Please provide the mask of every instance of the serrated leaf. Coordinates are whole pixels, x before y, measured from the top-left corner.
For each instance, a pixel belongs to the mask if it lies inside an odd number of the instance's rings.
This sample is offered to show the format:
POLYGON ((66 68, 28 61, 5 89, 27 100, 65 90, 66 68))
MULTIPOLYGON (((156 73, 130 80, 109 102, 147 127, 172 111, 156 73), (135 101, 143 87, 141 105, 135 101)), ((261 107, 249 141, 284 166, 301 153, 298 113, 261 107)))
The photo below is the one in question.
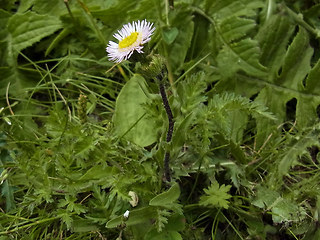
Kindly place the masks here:
POLYGON ((278 79, 276 79, 276 84, 292 89, 296 90, 300 90, 304 89, 302 81, 311 69, 310 64, 310 60, 313 54, 313 50, 309 44, 309 37, 307 32, 304 28, 299 28, 299 31, 295 37, 286 54, 282 68, 282 72, 278 79), (299 58, 299 61, 295 60, 299 58))
POLYGON ((219 0, 215 1, 208 1, 207 5, 210 6, 210 13, 220 18, 224 17, 235 16, 251 16, 256 14, 256 9, 259 8, 263 7, 263 2, 259 0, 243 0, 239 1, 229 0, 219 0))
POLYGON ((180 188, 178 184, 176 183, 174 183, 170 189, 158 195, 152 199, 150 200, 149 205, 152 206, 164 206, 164 207, 170 204, 171 204, 179 198, 180 194, 180 188))
POLYGON ((310 71, 306 80, 306 83, 305 92, 316 94, 318 94, 320 91, 319 77, 320 75, 320 60, 319 58, 317 62, 310 71))
POLYGON ((230 76, 240 70, 244 70, 247 74, 260 77, 265 77, 267 72, 265 67, 261 65, 259 61, 260 55, 260 49, 257 41, 248 38, 240 41, 229 44, 224 45, 223 49, 222 49, 217 57, 218 65, 222 75, 226 76, 230 76))
MULTIPOLYGON (((33 8, 32 9, 38 13, 41 14, 46 14, 54 16, 60 16, 68 13, 68 10, 64 2, 62 1, 54 1, 38 0, 34 0, 33 8)), ((69 6, 71 5, 72 7, 72 2, 69 2, 69 6)))
POLYGON ((265 187, 259 187, 257 190, 257 196, 255 200, 251 202, 253 203, 252 204, 258 207, 264 209, 262 208, 270 209, 277 200, 278 199, 280 198, 280 194, 277 192, 265 187))
POLYGON ((272 208, 272 214, 273 212, 272 218, 275 223, 292 222, 292 221, 297 222, 299 222, 299 220, 303 219, 306 214, 306 212, 295 203, 286 199, 281 199, 281 201, 277 202, 272 208))
POLYGON ((231 43, 232 42, 238 40, 246 35, 248 31, 253 29, 256 25, 255 21, 251 19, 248 19, 236 17, 233 16, 228 18, 221 22, 219 29, 221 31, 221 35, 225 42, 231 43))
POLYGON ((156 224, 155 222, 156 226, 158 232, 162 232, 163 229, 168 222, 168 217, 172 214, 167 210, 163 210, 157 209, 156 224))
POLYGON ((64 213, 60 213, 58 216, 61 218, 62 222, 66 224, 67 228, 67 229, 71 229, 72 227, 73 220, 71 216, 72 215, 66 212, 62 212, 64 213))
POLYGON ((285 54, 288 42, 294 30, 294 26, 290 20, 286 17, 279 14, 280 15, 273 15, 265 24, 260 27, 259 31, 255 38, 259 43, 260 48, 261 52, 260 62, 265 66, 269 68, 270 75, 268 76, 271 82, 278 73, 278 69, 279 70, 282 64, 285 54))
POLYGON ((21 13, 25 12, 26 11, 32 7, 32 5, 38 0, 24 0, 26 1, 21 1, 19 5, 18 12, 21 13))
POLYGON ((113 118, 113 120, 118 137, 123 137, 131 141, 140 146, 144 147, 153 144, 157 139, 157 130, 156 121, 147 114, 144 105, 150 100, 144 91, 146 91, 146 84, 144 78, 140 75, 134 75, 126 84, 122 89, 117 99, 116 104, 115 112, 113 118))
POLYGON ((280 196, 278 192, 265 187, 259 187, 257 193, 257 198, 251 203, 254 205, 262 209, 271 210, 272 212, 272 218, 275 223, 289 222, 294 221, 298 221, 304 217, 306 213, 303 208, 299 207, 296 203, 290 200, 280 196))
POLYGON ((206 195, 200 197, 199 205, 205 206, 222 207, 226 209, 228 209, 229 205, 229 201, 227 199, 231 198, 232 196, 228 193, 231 187, 231 185, 227 185, 226 187, 223 183, 223 185, 219 186, 218 182, 215 181, 210 185, 208 189, 203 189, 206 194, 206 195))
MULTIPOLYGON (((3 41, 6 36, 7 32, 7 28, 6 28, 8 20, 10 19, 11 15, 10 13, 2 9, 0 9, 0 42, 3 41)), ((0 56, 1 58, 1 54, 0 56)))
POLYGON ((18 52, 30 46, 39 41, 43 38, 50 35, 62 27, 61 21, 56 17, 45 15, 39 15, 33 12, 28 12, 23 14, 19 13, 16 14, 11 17, 8 22, 8 30, 10 34, 10 49, 13 53, 14 58, 17 56, 18 52))

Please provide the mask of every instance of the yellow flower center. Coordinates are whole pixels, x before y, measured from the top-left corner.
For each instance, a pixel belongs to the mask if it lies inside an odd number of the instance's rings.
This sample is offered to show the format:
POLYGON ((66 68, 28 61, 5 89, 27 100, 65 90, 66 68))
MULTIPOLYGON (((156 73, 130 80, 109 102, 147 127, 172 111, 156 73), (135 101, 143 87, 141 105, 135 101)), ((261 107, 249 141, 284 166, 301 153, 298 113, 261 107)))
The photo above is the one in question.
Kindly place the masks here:
POLYGON ((121 49, 126 48, 130 46, 137 40, 139 34, 138 32, 134 32, 132 33, 128 36, 119 42, 119 48, 121 49))

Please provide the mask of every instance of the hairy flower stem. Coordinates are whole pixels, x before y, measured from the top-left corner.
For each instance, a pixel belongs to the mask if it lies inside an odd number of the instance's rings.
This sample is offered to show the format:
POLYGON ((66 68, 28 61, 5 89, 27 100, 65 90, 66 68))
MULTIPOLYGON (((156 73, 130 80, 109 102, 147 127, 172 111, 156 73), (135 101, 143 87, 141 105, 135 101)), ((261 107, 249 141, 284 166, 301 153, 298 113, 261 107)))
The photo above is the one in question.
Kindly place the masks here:
MULTIPOLYGON (((174 121, 173 116, 168 100, 164 85, 162 81, 163 76, 164 75, 160 74, 156 77, 159 81, 159 86, 160 94, 162 98, 163 104, 167 114, 168 118, 169 125, 167 134, 166 141, 168 143, 171 141, 174 127, 174 121)), ((171 181, 171 177, 169 164, 170 158, 170 152, 166 151, 164 159, 164 172, 166 181, 169 182, 171 181)))

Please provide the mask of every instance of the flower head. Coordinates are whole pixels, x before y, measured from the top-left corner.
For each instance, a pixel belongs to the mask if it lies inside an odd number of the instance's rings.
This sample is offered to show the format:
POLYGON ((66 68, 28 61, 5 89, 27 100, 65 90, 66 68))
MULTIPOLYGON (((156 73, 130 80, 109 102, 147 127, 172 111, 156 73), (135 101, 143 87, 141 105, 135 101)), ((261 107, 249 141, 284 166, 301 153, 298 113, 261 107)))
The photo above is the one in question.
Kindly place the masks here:
POLYGON ((153 23, 148 22, 145 20, 140 22, 139 20, 136 22, 128 23, 123 26, 121 30, 117 30, 119 31, 113 35, 120 43, 116 43, 110 40, 106 49, 108 53, 109 60, 120 63, 121 61, 126 60, 132 55, 135 50, 139 53, 143 53, 142 48, 143 50, 143 44, 151 40, 151 36, 156 28, 153 27, 153 23))
POLYGON ((128 217, 129 219, 129 214, 130 214, 129 210, 125 210, 127 211, 123 214, 123 217, 127 219, 128 217))

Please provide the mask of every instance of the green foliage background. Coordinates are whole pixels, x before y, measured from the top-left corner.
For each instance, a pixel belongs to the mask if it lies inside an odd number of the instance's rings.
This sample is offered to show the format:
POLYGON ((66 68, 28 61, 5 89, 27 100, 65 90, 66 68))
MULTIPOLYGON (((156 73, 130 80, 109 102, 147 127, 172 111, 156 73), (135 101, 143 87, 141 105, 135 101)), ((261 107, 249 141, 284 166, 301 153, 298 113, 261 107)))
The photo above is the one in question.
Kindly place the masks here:
POLYGON ((116 0, 22 0, 0 0, 0 190, 0 239, 170 239, 174 240, 185 239, 297 239, 320 240, 319 220, 320 206, 319 184, 320 84, 319 36, 320 3, 316 0, 170 0, 144 0, 138 1, 116 0), (165 143, 168 124, 156 81, 142 73, 140 64, 131 60, 115 65, 107 59, 105 49, 113 34, 126 23, 145 19, 154 23, 156 30, 145 51, 162 55, 166 63, 166 86, 175 122, 173 137, 170 144, 165 143), (163 181, 163 155, 169 150, 173 182, 167 186, 163 181), (130 211, 128 219, 122 217, 126 209, 130 211))

